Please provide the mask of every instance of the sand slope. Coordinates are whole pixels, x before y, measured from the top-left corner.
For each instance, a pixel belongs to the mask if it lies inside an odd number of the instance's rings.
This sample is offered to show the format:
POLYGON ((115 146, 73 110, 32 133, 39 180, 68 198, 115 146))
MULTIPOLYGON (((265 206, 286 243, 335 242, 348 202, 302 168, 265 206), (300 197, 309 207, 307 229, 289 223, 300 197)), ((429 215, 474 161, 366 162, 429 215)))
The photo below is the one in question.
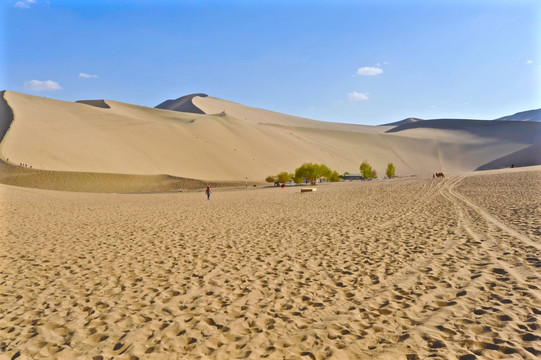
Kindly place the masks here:
POLYGON ((0 185, 0 359, 20 358, 91 359, 97 356, 132 359, 260 358, 277 359, 422 359, 431 357, 449 359, 535 359, 541 356, 541 222, 541 168, 449 177, 445 179, 404 179, 324 185, 315 193, 301 195, 297 188, 214 192, 211 202, 201 193, 130 195, 53 192, 0 185))
POLYGON ((304 162, 324 163, 339 172, 358 172, 359 164, 367 159, 382 176, 388 162, 394 162, 399 175, 429 175, 438 171, 454 173, 469 171, 526 148, 539 141, 540 123, 494 122, 467 124, 446 121, 443 126, 410 128, 406 126, 431 123, 426 121, 395 127, 351 125, 310 120, 249 107, 210 97, 194 97, 190 100, 206 114, 197 114, 143 107, 110 100, 80 103, 72 103, 5 91, 4 98, 8 102, 2 105, 1 129, 9 129, 0 144, 0 158, 12 164, 26 163, 36 169, 60 171, 151 175, 164 174, 184 178, 227 181, 262 181, 266 176, 283 171, 292 171, 304 162), (13 110, 13 122, 10 118, 9 110, 13 110))

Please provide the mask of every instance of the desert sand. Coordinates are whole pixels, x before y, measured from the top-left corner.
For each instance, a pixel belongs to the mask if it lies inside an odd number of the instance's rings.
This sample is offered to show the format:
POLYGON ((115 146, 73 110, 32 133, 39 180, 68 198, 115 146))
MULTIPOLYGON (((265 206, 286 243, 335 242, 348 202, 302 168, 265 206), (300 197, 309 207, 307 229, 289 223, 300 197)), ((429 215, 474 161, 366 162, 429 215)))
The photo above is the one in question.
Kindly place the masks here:
POLYGON ((189 359, 193 358, 344 359, 535 359, 541 355, 541 167, 453 175, 444 179, 412 178, 320 185, 317 192, 301 194, 298 187, 234 190, 215 190, 209 202, 201 192, 150 194, 107 194, 64 192, 0 185, 0 359, 189 359))

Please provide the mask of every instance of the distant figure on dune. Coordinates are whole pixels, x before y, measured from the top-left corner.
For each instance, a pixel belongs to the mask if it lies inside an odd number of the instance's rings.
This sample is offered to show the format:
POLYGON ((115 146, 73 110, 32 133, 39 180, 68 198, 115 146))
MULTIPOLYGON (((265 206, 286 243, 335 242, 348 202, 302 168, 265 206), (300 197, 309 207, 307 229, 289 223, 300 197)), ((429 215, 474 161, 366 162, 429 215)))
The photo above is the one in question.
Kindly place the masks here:
POLYGON ((439 177, 443 178, 445 177, 443 173, 441 172, 437 173, 435 175, 436 178, 441 178, 439 177))
POLYGON ((212 190, 211 192, 210 186, 207 186, 206 190, 205 191, 206 196, 207 194, 207 198, 209 201, 211 196, 212 190))

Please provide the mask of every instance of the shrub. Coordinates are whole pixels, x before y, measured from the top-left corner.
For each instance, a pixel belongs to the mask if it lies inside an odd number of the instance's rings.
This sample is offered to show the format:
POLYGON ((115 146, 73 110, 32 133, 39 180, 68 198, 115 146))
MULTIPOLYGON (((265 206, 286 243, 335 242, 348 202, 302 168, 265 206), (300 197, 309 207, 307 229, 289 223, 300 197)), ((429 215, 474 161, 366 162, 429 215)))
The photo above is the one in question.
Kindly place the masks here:
POLYGON ((270 183, 274 183, 276 180, 277 179, 273 176, 270 176, 266 177, 265 181, 270 183))
POLYGON ((330 176, 329 179, 332 182, 339 182, 340 180, 340 176, 337 171, 333 171, 330 176))
POLYGON ((371 178, 372 176, 373 171, 371 166, 369 165, 367 161, 363 161, 363 162, 360 166, 360 171, 363 177, 367 179, 371 178))
POLYGON ((296 184, 302 184, 304 182, 304 178, 301 176, 295 176, 294 175, 293 180, 296 184))
POLYGON ((392 177, 396 176, 396 170, 394 165, 391 161, 387 166, 386 174, 388 178, 392 178, 392 177))
POLYGON ((290 174, 287 172, 282 172, 277 175, 277 180, 282 184, 284 184, 290 181, 290 174))
POLYGON ((308 180, 313 185, 315 185, 318 179, 324 177, 328 179, 332 173, 330 169, 326 165, 322 164, 305 163, 295 170, 295 181, 304 178, 308 180))

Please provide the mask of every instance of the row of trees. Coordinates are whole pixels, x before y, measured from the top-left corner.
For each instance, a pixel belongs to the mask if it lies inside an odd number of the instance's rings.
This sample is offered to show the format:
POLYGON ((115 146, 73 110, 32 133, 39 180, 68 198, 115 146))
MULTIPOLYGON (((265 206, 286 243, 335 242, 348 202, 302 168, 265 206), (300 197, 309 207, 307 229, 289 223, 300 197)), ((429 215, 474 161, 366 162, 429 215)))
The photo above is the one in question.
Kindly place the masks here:
MULTIPOLYGON (((377 174, 376 170, 371 167, 367 161, 363 161, 363 162, 360 166, 360 170, 363 177, 368 179, 371 178, 377 178, 377 174)), ((391 178, 395 176, 396 176, 396 169, 393 163, 391 162, 387 164, 386 174, 388 178, 391 178)))
POLYGON ((340 176, 337 171, 333 171, 327 166, 323 164, 305 163, 295 170, 295 173, 282 172, 275 176, 268 176, 266 179, 267 182, 278 182, 282 184, 292 181, 299 184, 307 180, 313 185, 315 185, 318 179, 326 179, 332 182, 337 182, 340 180, 340 176))
MULTIPOLYGON (((295 173, 282 172, 274 176, 268 176, 265 181, 272 183, 279 183, 284 184, 290 181, 293 181, 300 184, 307 180, 313 185, 315 185, 318 179, 325 179, 332 182, 336 182, 340 181, 340 176, 337 171, 333 171, 327 166, 323 164, 305 163, 295 170, 295 173)), ((361 175, 366 179, 377 178, 377 173, 366 160, 360 166, 361 175)), ((393 163, 388 163, 386 174, 389 178, 396 176, 396 169, 393 163)))

